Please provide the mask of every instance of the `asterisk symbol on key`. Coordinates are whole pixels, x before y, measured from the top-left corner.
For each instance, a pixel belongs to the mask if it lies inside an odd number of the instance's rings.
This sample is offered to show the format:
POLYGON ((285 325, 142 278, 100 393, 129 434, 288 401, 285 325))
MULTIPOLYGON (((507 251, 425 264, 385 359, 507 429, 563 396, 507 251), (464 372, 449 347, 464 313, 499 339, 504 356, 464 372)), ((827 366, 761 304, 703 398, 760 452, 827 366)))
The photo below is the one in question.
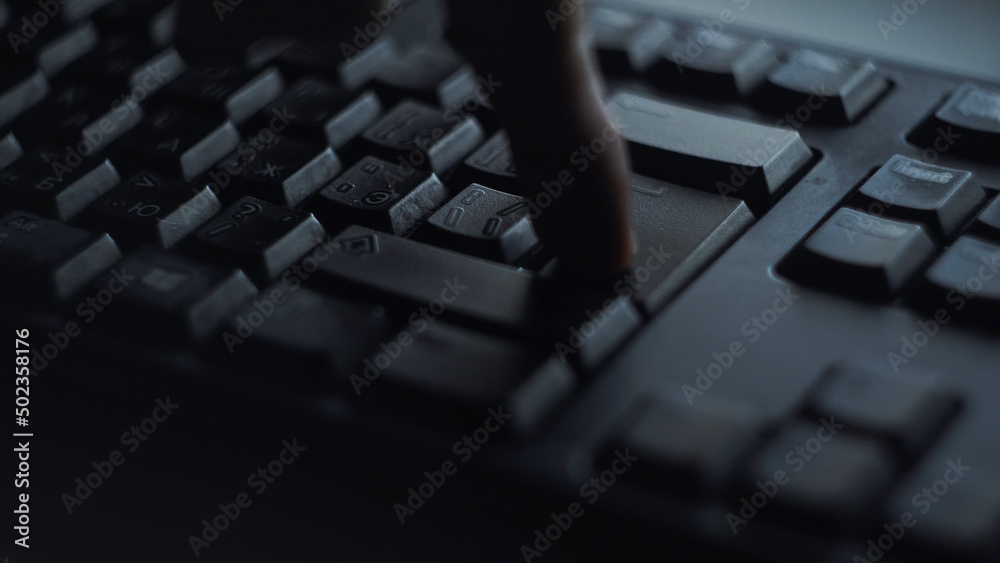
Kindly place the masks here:
POLYGON ((263 168, 258 169, 253 173, 255 174, 272 178, 278 178, 278 172, 284 169, 284 166, 278 166, 269 162, 264 164, 263 168))

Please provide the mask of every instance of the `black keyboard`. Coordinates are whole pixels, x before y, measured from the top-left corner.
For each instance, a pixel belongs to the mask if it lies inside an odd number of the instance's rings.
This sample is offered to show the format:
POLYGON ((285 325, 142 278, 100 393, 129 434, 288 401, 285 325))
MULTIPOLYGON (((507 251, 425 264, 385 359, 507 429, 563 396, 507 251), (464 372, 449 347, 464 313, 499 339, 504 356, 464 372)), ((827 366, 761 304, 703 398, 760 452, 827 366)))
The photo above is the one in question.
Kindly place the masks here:
MULTIPOLYGON (((742 29, 702 29, 699 22, 598 6, 589 14, 590 34, 609 84, 608 111, 627 137, 633 165, 632 220, 639 251, 631 269, 608 283, 567 279, 531 226, 606 141, 599 139, 566 159, 567 173, 535 193, 524 190, 489 99, 492 86, 446 44, 431 1, 404 2, 399 20, 348 61, 334 39, 268 43, 229 65, 190 66, 172 49, 173 11, 167 0, 75 1, 17 48, 0 54, 0 282, 4 328, 30 329, 31 418, 15 432, 33 432, 31 543, 47 560, 176 561, 195 556, 227 561, 293 559, 389 560, 574 561, 717 553, 724 561, 998 561, 1000 553, 1000 402, 1000 86, 880 62, 858 53, 818 49, 742 29)), ((17 0, 0 0, 0 30, 17 34, 39 6, 17 0)))

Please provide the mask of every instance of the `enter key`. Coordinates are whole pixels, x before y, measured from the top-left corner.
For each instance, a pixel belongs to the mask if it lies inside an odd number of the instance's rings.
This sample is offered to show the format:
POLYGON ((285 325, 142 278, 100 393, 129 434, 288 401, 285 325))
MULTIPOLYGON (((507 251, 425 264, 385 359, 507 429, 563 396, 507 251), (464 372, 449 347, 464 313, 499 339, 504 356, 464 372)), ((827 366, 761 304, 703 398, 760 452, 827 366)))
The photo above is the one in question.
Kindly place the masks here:
POLYGON ((753 224, 754 218, 744 201, 732 197, 728 198, 635 175, 632 184, 632 226, 637 245, 637 253, 630 271, 614 281, 613 290, 618 295, 631 297, 647 315, 658 311, 709 265, 753 224))

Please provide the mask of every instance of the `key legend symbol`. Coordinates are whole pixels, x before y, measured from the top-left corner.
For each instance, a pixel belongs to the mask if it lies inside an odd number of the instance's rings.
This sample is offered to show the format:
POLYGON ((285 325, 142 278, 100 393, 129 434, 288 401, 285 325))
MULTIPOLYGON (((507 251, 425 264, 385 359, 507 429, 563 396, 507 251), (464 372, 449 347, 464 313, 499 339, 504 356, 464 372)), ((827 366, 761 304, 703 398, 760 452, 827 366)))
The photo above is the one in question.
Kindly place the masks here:
POLYGON ((185 274, 164 270, 159 268, 155 268, 142 278, 142 283, 159 292, 168 293, 174 290, 189 277, 185 274))
POLYGON ((377 190, 369 193, 362 197, 361 202, 367 205, 374 206, 380 205, 388 201, 392 198, 392 193, 384 190, 377 190))
POLYGON ((377 239, 375 235, 366 235, 364 236, 340 240, 339 245, 343 251, 356 256, 367 254, 377 254, 379 251, 377 239))
POLYGON ((268 162, 263 164, 263 167, 255 171, 254 170, 254 174, 271 178, 277 178, 281 175, 278 173, 286 167, 276 165, 270 162, 268 162))

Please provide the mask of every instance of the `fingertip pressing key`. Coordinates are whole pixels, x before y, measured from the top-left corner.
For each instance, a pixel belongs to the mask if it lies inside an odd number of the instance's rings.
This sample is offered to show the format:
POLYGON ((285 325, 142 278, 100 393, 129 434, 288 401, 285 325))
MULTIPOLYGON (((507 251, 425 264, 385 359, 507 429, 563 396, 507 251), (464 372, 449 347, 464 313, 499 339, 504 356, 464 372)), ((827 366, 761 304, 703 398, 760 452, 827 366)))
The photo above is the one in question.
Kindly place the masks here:
POLYGON ((556 0, 482 0, 474 3, 463 0, 449 0, 449 40, 476 68, 480 75, 499 84, 490 100, 496 108, 506 128, 520 177, 541 211, 535 218, 535 228, 544 243, 556 252, 562 270, 599 277, 623 271, 629 267, 637 249, 629 228, 629 162, 623 134, 607 116, 601 94, 603 87, 592 52, 584 43, 582 8, 563 14, 556 0))
MULTIPOLYGON (((476 2, 448 0, 448 12, 453 24, 449 36, 455 46, 474 64, 479 74, 499 84, 491 98, 506 127, 522 181, 529 187, 542 211, 535 219, 535 228, 543 242, 554 251, 563 270, 600 277, 628 269, 636 248, 629 229, 629 164, 625 143, 619 130, 607 117, 601 95, 603 86, 592 54, 583 41, 581 7, 568 14, 561 13, 558 0, 483 0, 476 2)), ((213 59, 233 59, 260 36, 307 35, 337 36, 382 3, 377 0, 284 0, 279 8, 263 0, 248 0, 221 14, 210 0, 181 0, 177 47, 182 56, 199 57, 198 64, 213 59)))

